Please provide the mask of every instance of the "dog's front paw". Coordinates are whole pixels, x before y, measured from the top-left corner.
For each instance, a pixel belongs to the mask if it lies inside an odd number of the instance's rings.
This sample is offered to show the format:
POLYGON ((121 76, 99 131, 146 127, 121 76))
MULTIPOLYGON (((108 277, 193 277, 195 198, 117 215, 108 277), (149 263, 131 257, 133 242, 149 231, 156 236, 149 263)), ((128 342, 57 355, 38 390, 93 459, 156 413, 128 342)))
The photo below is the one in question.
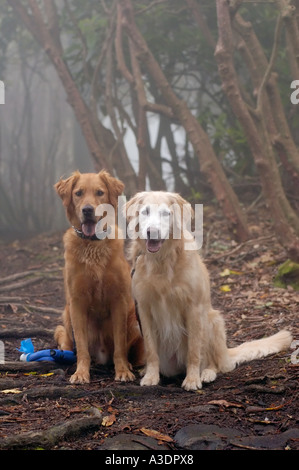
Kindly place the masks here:
POLYGON ((73 384, 78 384, 89 383, 90 381, 90 376, 89 371, 78 371, 78 370, 71 376, 70 381, 73 384))
POLYGON ((194 391, 202 388, 202 383, 200 379, 199 375, 195 376, 186 376, 182 384, 182 387, 187 391, 194 391))
POLYGON ((201 374, 201 378, 202 382, 208 383, 213 382, 216 378, 216 372, 214 370, 210 369, 204 369, 201 374))
POLYGON ((159 372, 158 374, 150 373, 146 373, 142 379, 141 378, 140 385, 143 386, 153 386, 158 384, 159 382, 159 372))
POLYGON ((132 371, 132 367, 130 363, 129 363, 125 360, 115 360, 114 366, 115 370, 115 381, 117 381, 126 382, 135 380, 135 376, 132 371))
POLYGON ((115 374, 115 380, 124 382, 131 381, 135 380, 135 375, 128 369, 124 369, 117 370, 115 374))

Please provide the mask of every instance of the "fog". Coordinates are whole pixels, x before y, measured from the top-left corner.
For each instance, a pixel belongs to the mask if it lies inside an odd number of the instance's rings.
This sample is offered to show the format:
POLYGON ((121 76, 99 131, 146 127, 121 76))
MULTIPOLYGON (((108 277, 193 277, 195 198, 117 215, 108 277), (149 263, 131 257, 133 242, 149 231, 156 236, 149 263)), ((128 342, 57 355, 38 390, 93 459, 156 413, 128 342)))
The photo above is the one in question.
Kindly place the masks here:
POLYGON ((44 63, 42 57, 37 57, 28 64, 14 54, 14 60, 9 63, 5 75, 10 78, 5 82, 5 103, 0 106, 0 237, 9 238, 14 234, 18 237, 32 233, 62 229, 65 225, 65 216, 53 186, 60 177, 66 176, 76 169, 83 171, 94 171, 93 165, 83 137, 73 112, 66 99, 65 93, 53 67, 44 63))

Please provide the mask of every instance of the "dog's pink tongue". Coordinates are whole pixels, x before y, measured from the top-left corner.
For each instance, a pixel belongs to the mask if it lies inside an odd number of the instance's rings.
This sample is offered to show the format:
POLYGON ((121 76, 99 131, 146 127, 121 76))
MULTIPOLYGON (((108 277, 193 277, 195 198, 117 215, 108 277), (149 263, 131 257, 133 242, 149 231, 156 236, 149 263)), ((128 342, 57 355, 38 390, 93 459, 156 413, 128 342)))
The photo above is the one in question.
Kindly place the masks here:
POLYGON ((95 230, 96 224, 92 223, 85 223, 83 224, 82 225, 82 230, 85 236, 89 237, 93 237, 91 236, 95 235, 95 230))
POLYGON ((148 239, 146 243, 147 249, 149 252, 154 253, 158 252, 160 249, 162 245, 162 240, 150 239, 148 239))

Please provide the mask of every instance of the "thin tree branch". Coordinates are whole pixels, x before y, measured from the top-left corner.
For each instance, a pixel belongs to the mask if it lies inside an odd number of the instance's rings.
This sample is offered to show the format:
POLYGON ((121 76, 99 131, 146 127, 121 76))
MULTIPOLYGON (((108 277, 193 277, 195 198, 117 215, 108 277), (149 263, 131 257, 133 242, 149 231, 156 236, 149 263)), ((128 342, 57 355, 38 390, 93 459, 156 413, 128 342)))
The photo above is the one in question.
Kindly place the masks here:
POLYGON ((136 15, 138 15, 142 14, 146 12, 152 8, 157 5, 159 5, 163 4, 168 3, 168 0, 155 0, 151 2, 151 4, 136 11, 136 15))
MULTIPOLYGON (((90 100, 91 106, 94 116, 97 116, 97 96, 98 82, 98 78, 103 62, 106 58, 107 50, 112 39, 113 34, 115 30, 115 17, 114 10, 115 9, 111 8, 111 13, 109 10, 110 16, 110 24, 106 34, 106 36, 100 53, 95 67, 91 82, 91 89, 90 100)), ((115 2, 113 2, 114 7, 115 2)))
POLYGON ((136 84, 134 78, 132 74, 129 70, 125 62, 123 51, 123 38, 122 31, 123 33, 122 19, 121 6, 119 3, 117 6, 117 21, 115 41, 115 48, 118 67, 124 78, 132 85, 136 84))
POLYGON ((60 39, 60 35, 59 20, 55 2, 54 0, 44 0, 43 5, 44 3, 44 9, 47 17, 48 29, 51 36, 55 42, 56 46, 59 50, 62 56, 63 54, 63 50, 60 39))
MULTIPOLYGON (((90 76, 87 64, 88 49, 87 46, 86 41, 83 34, 73 13, 70 7, 68 0, 64 0, 64 5, 74 27, 78 37, 80 39, 82 46, 82 52, 83 68, 85 75, 88 80, 90 79, 90 76)), ((49 0, 45 0, 46 2, 49 0)))
POLYGON ((281 29, 282 27, 282 15, 280 14, 277 19, 276 27, 275 30, 273 46, 271 55, 269 63, 265 73, 258 91, 257 98, 257 109, 256 109, 259 114, 263 112, 262 99, 265 87, 266 86, 272 72, 275 62, 277 55, 281 29))
POLYGON ((212 34, 207 24, 207 23, 200 10, 199 4, 197 3, 193 0, 185 0, 189 9, 190 9, 191 13, 199 28, 207 42, 211 47, 213 49, 215 49, 217 43, 212 34))

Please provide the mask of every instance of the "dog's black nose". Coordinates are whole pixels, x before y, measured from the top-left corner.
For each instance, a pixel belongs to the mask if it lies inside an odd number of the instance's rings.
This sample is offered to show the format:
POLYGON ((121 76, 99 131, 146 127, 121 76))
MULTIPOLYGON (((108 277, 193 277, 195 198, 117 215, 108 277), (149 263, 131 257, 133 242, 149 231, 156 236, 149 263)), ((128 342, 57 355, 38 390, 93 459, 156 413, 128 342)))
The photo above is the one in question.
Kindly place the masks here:
POLYGON ((83 207, 82 210, 83 215, 88 218, 88 217, 92 217, 94 214, 94 209, 91 205, 87 205, 83 207))
POLYGON ((160 234, 160 230, 156 228, 151 228, 150 226, 147 230, 147 238, 150 240, 159 240, 161 235, 160 234))

